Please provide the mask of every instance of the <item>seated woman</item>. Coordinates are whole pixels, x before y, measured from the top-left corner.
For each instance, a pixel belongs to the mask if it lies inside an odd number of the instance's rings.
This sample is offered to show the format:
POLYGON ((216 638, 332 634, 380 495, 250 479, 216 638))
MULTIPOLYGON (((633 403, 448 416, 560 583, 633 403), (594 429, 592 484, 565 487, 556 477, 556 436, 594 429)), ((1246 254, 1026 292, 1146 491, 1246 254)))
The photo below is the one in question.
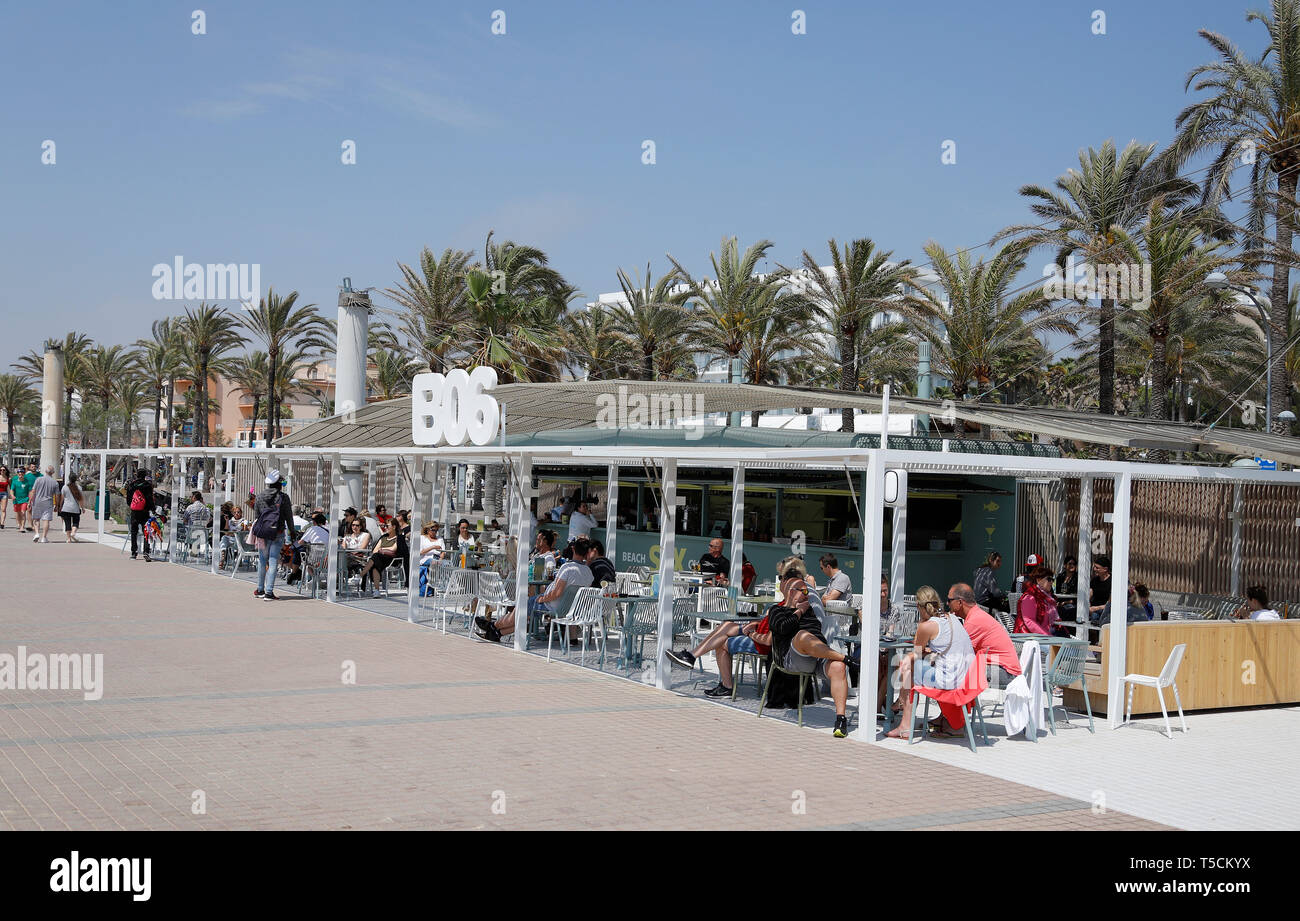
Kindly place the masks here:
POLYGON ((913 641, 913 651, 904 656, 900 665, 900 701, 894 705, 897 710, 901 702, 902 718, 899 725, 887 734, 890 738, 910 739, 913 698, 913 681, 918 686, 949 690, 959 688, 974 661, 973 646, 960 619, 951 613, 941 613, 939 595, 931 586, 920 586, 916 594, 920 620, 913 641), (937 655, 933 665, 924 659, 927 650, 937 655))
POLYGON ((396 518, 390 518, 383 536, 361 570, 360 589, 363 593, 368 579, 371 584, 372 596, 378 596, 378 583, 382 573, 386 569, 405 551, 404 542, 400 533, 400 526, 396 518))
POLYGON ((443 541, 438 535, 441 525, 437 522, 430 522, 424 526, 421 533, 419 555, 420 591, 421 595, 428 595, 433 593, 428 584, 428 574, 433 563, 442 559, 445 553, 445 545, 443 541))
POLYGON ((350 551, 347 555, 347 565, 349 574, 360 571, 367 550, 370 546, 370 536, 361 518, 355 518, 349 523, 348 532, 342 539, 342 546, 345 550, 350 551))
POLYGON ((1015 632, 1028 634, 1053 635, 1055 626, 1059 618, 1056 602, 1052 592, 1052 572, 1048 567, 1040 566, 1032 571, 1024 586, 1019 602, 1014 627, 1015 632))

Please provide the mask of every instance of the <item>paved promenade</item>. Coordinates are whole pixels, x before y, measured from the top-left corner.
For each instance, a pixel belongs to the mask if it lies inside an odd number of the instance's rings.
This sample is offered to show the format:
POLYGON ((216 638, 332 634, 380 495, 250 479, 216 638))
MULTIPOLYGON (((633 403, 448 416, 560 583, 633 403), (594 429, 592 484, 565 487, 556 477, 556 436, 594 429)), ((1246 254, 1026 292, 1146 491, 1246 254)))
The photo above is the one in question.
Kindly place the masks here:
POLYGON ((0 690, 0 829, 484 828, 1005 829, 1149 829, 1161 826, 1111 810, 1095 815, 1090 803, 878 746, 843 740, 682 696, 357 610, 291 595, 275 604, 253 599, 248 584, 166 564, 134 562, 94 543, 35 545, 10 529, 0 533, 0 655, 74 653, 103 654, 103 694, 96 701, 75 690, 0 690))

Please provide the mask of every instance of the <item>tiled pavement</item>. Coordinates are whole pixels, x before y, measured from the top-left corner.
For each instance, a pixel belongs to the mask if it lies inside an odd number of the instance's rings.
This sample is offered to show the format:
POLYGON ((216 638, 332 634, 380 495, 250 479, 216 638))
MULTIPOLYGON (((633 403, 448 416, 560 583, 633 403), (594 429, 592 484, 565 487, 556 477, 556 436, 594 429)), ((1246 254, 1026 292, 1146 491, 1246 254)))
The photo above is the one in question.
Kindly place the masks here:
POLYGON ((133 562, 97 545, 36 545, 7 530, 0 533, 0 653, 103 653, 105 674, 103 700, 87 701, 76 691, 0 690, 0 828, 872 828, 1158 828, 1115 811, 1095 815, 1089 803, 881 747, 857 743, 648 687, 349 608, 291 596, 277 604, 253 600, 247 584, 167 564, 133 562))

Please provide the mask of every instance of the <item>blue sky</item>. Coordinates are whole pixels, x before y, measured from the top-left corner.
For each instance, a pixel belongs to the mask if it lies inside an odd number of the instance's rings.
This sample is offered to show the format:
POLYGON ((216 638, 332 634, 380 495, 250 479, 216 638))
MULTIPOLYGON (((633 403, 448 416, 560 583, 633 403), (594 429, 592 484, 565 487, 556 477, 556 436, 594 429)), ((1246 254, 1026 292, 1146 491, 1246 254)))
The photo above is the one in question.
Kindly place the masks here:
POLYGON ((827 239, 865 236, 917 262, 930 238, 951 249, 983 243, 999 228, 1029 218, 1017 188, 1027 182, 1047 184, 1075 163, 1081 146, 1170 139, 1188 70, 1212 57, 1197 28, 1221 31, 1252 51, 1263 47, 1263 28, 1244 19, 1252 0, 1125 0, 895 3, 819 2, 617 3, 241 2, 128 0, 114 3, 4 4, 0 17, 8 48, 1 59, 0 284, 0 366, 72 328, 106 342, 132 342, 182 302, 153 300, 151 268, 174 261, 260 263, 262 285, 299 292, 333 316, 340 279, 385 288, 398 281, 397 261, 414 263, 422 247, 481 249, 487 231, 536 245, 587 296, 616 289, 616 268, 666 270, 666 252, 700 275, 724 235, 775 240, 773 263, 793 264, 803 248, 824 256, 827 239), (943 140, 957 142, 957 164, 940 164, 943 140), (792 9, 806 12, 807 34, 791 34, 792 9), (341 164, 343 140, 356 141, 356 165, 341 164), (1092 34, 1092 10, 1106 12, 1106 35, 1092 34), (56 141, 56 164, 40 163, 44 140, 56 141), (190 31, 195 8, 206 13, 206 35, 190 31), (506 35, 491 34, 495 9, 504 10, 506 35), (656 164, 641 163, 646 138, 656 144, 656 164))

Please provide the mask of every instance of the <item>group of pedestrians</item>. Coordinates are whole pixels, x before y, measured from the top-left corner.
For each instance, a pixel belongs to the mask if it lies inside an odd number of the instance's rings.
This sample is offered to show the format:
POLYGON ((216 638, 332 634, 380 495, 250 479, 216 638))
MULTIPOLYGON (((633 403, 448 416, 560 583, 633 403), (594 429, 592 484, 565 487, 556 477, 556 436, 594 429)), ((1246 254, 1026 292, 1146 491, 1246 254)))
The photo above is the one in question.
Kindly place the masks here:
POLYGON ((6 465, 0 465, 0 530, 6 529, 10 504, 15 512, 19 533, 31 533, 33 542, 49 543, 49 531, 56 512, 64 522, 65 543, 77 542, 76 534, 84 501, 75 474, 69 473, 64 481, 57 479, 54 465, 47 465, 42 475, 38 470, 38 465, 33 461, 13 474, 6 465))

